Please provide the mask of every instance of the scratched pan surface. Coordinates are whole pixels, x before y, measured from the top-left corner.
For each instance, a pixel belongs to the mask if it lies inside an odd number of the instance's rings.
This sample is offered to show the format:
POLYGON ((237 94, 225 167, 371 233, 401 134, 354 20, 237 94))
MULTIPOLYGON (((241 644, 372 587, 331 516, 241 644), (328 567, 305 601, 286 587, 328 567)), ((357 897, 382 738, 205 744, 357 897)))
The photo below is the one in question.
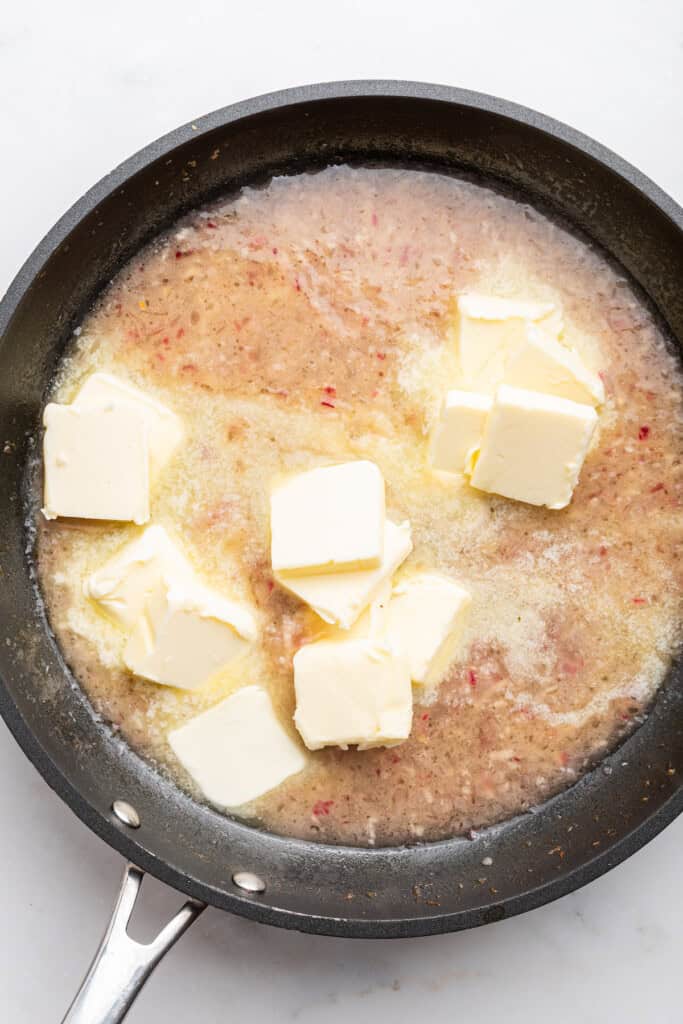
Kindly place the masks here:
POLYGON ((615 753, 571 789, 531 813, 469 839, 393 849, 337 848, 281 838, 240 824, 192 801, 132 752, 94 714, 59 655, 34 586, 31 535, 24 522, 37 482, 36 439, 43 396, 73 328, 103 287, 136 250, 188 209, 215 195, 280 174, 343 162, 418 165, 479 178, 536 202, 598 244, 636 282, 678 346, 683 342, 683 211, 642 175, 589 139, 532 112, 489 97, 441 87, 395 82, 356 82, 302 88, 255 99, 206 116, 152 144, 101 181, 62 218, 23 266, 0 308, 0 711, 19 744, 47 781, 91 829, 129 859, 179 890, 222 908, 265 922, 313 932, 370 937, 399 937, 468 928, 530 909, 583 885, 636 851, 676 816, 683 806, 683 674, 680 661, 674 665, 645 723, 615 753), (255 870, 267 883, 263 895, 246 896, 230 881, 237 870, 255 870), (141 827, 133 832, 111 815, 111 803, 118 797, 132 802, 140 814, 141 827))

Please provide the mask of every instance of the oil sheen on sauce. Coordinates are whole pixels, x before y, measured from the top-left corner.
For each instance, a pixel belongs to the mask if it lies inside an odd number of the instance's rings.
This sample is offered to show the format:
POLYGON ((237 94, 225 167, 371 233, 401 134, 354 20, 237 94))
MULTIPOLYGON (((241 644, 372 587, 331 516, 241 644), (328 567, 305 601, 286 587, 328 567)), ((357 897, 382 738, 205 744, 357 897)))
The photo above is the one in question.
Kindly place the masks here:
POLYGON ((292 655, 299 645, 324 633, 322 622, 273 582, 269 562, 268 499, 270 480, 279 473, 352 458, 374 459, 386 478, 388 516, 411 521, 415 548, 407 567, 442 570, 472 592, 472 614, 458 659, 437 691, 416 706, 411 738, 399 747, 362 752, 328 749, 311 754, 309 767, 244 811, 275 832, 336 843, 388 844, 441 838, 505 819, 569 785, 640 720, 670 664, 681 634, 682 384, 673 356, 626 281, 596 253, 530 207, 473 184, 423 171, 339 168, 281 179, 191 214, 123 269, 86 319, 59 371, 53 398, 67 402, 95 369, 122 375, 161 399, 183 416, 188 438, 153 495, 154 520, 176 532, 206 582, 258 605, 262 640, 245 662, 198 693, 180 692, 135 678, 120 667, 121 636, 82 597, 82 579, 135 533, 134 527, 63 521, 40 524, 39 568, 52 626, 70 665, 97 710, 138 750, 191 791, 166 742, 167 732, 243 684, 266 685, 287 728, 293 712, 292 655), (565 313, 565 337, 603 378, 607 394, 598 435, 569 508, 553 513, 475 492, 467 484, 440 480, 427 467, 427 436, 455 368, 447 321, 452 297, 463 290, 560 303, 565 313))

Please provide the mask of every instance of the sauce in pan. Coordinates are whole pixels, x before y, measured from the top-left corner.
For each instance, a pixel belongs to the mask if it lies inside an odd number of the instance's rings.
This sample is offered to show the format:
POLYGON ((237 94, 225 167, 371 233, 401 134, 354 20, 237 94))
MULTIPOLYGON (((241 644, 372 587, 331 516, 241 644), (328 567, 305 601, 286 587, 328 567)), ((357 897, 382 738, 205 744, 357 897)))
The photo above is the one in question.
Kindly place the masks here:
POLYGON ((417 696, 411 738, 397 747, 367 751, 327 749, 310 754, 307 767, 243 811, 278 833, 345 844, 387 844, 442 838, 512 816, 568 786, 643 717, 681 638, 682 379, 661 335, 627 283, 600 256, 530 207, 473 184, 422 171, 340 168, 282 179, 190 214, 122 270, 86 319, 58 374, 53 400, 68 403, 90 372, 104 370, 127 378, 174 409, 186 423, 186 440, 154 493, 154 520, 174 531, 205 581, 254 603, 260 618, 260 641, 239 668, 197 692, 175 690, 134 677, 120 665, 121 635, 82 594, 83 579, 137 531, 133 526, 62 520, 40 524, 39 566, 51 624, 74 673, 96 708, 131 745, 190 790, 192 785, 168 747, 167 732, 247 682, 265 686, 293 738, 292 655, 301 644, 325 634, 322 620, 274 582, 270 568, 268 498, 272 477, 326 461, 369 458, 378 464, 386 480, 388 517, 411 522, 414 548, 409 567, 441 570, 464 584, 472 595, 471 615, 456 660, 436 691, 417 696), (475 491, 464 480, 444 481, 429 470, 426 444, 455 358, 447 327, 452 296, 465 291, 558 303, 563 308, 567 340, 601 373, 606 393, 597 435, 569 507, 551 512, 475 491))

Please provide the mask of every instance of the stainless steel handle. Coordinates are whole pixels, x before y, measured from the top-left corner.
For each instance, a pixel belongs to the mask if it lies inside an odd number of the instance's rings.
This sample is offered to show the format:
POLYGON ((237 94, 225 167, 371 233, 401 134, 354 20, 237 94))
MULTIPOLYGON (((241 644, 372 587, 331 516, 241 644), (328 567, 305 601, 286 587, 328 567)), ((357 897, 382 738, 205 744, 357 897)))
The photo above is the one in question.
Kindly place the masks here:
POLYGON ((115 907, 106 931, 86 976, 62 1024, 119 1024, 125 1017, 147 979, 162 958, 205 908, 205 904, 189 899, 150 944, 142 944, 130 938, 127 929, 145 874, 132 864, 127 864, 115 907))

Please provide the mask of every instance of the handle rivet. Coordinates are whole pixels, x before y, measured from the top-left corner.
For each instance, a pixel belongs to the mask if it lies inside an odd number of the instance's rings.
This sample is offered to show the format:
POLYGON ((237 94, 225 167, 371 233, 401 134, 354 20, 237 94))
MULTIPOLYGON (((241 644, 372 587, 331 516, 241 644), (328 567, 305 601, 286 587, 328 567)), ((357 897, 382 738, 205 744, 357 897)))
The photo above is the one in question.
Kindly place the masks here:
POLYGON ((265 892, 266 886, 265 882, 257 875, 251 872, 245 871, 233 873, 232 879, 233 883, 239 888, 246 892, 256 894, 265 892))
POLYGON ((141 823, 139 815, 135 808, 129 803, 123 800, 117 799, 112 803, 112 810, 115 816, 124 824, 135 829, 139 827, 141 823))

